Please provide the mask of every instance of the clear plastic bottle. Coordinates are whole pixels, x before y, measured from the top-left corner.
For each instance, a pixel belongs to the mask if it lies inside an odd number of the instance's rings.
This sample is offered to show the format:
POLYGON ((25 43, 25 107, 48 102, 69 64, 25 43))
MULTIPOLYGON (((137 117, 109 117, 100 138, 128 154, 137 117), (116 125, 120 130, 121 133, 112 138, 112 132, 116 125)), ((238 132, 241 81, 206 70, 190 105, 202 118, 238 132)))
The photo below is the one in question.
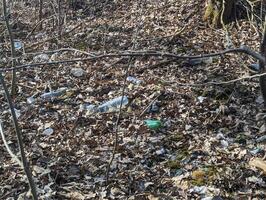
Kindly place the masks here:
POLYGON ((45 93, 40 96, 42 100, 46 100, 45 101, 54 99, 55 98, 65 94, 67 90, 67 88, 63 87, 64 88, 59 88, 58 90, 46 93, 45 93))
POLYGON ((101 105, 97 108, 97 112, 106 112, 115 110, 119 109, 121 102, 122 100, 122 106, 124 106, 128 104, 128 98, 125 96, 122 96, 118 97, 107 102, 101 105))
POLYGON ((134 77, 130 76, 128 76, 126 80, 134 84, 139 85, 142 81, 134 77))

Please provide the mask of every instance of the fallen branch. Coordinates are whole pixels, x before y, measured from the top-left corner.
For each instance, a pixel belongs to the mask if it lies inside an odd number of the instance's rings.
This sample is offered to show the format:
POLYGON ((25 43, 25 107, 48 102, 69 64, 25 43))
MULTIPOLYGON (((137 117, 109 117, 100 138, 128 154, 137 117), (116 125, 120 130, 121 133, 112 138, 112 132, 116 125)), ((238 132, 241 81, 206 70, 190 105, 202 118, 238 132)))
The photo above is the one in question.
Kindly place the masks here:
POLYGON ((223 85, 230 84, 244 80, 249 79, 258 78, 266 75, 266 71, 265 73, 258 74, 250 76, 243 77, 235 79, 234 79, 227 81, 216 82, 212 81, 204 83, 182 83, 174 81, 169 81, 163 80, 164 83, 172 84, 176 84, 180 86, 189 87, 198 87, 214 85, 223 85))
POLYGON ((95 56, 83 58, 79 58, 68 60, 57 61, 38 63, 33 63, 21 65, 19 65, 15 67, 10 67, 2 69, 0 69, 0 72, 4 72, 26 68, 32 68, 36 67, 53 65, 67 63, 73 63, 83 61, 94 60, 106 58, 123 57, 142 57, 147 56, 166 57, 178 59, 196 59, 210 57, 214 57, 223 55, 231 53, 243 53, 249 55, 263 63, 265 63, 265 60, 263 56, 247 47, 243 46, 243 47, 232 49, 225 50, 220 52, 207 54, 193 56, 185 55, 180 55, 171 53, 155 51, 130 51, 115 53, 95 55, 95 56))
POLYGON ((17 156, 13 153, 8 144, 5 137, 3 129, 2 123, 0 120, 0 131, 1 137, 3 141, 5 147, 7 151, 11 157, 12 158, 23 168, 23 164, 22 163, 17 156))

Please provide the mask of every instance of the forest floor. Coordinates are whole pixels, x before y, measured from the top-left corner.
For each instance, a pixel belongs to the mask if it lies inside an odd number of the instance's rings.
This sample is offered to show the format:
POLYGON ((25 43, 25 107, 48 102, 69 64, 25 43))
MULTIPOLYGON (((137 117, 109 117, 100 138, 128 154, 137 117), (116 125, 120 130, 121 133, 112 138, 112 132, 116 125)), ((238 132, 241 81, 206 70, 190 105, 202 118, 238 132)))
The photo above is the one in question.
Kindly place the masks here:
MULTIPOLYGON (((171 59, 159 56, 105 58, 73 63, 68 63, 23 69, 18 71, 18 90, 14 102, 23 136, 26 152, 41 199, 172 199, 202 199, 207 200, 244 199, 266 199, 266 177, 263 170, 265 153, 265 136, 266 129, 258 79, 241 80, 230 84, 208 84, 208 82, 223 82, 255 74, 247 66, 255 61, 242 54, 229 54, 224 56, 205 60, 196 65, 192 61, 171 59), (116 126, 119 112, 92 113, 86 111, 86 104, 99 105, 124 94, 129 100, 128 105, 122 108, 118 130, 116 126), (51 100, 39 100, 42 94, 63 87, 67 89, 66 93, 51 100), (152 131, 144 121, 149 119, 158 120, 162 123, 161 128, 152 131), (108 182, 106 182, 108 165, 113 153, 117 134, 117 148, 110 169, 108 182), (139 79, 136 84, 124 79, 129 76, 139 79), (80 76, 73 73, 73 68, 82 68, 80 76), (26 101, 33 96, 38 100, 32 103, 26 101)), ((48 4, 44 6, 45 18, 42 31, 38 28, 32 31, 37 22, 38 15, 31 5, 15 5, 12 11, 12 16, 15 39, 19 39, 24 45, 25 53, 19 53, 19 64, 35 63, 39 61, 66 60, 89 57, 84 51, 92 55, 128 51, 153 50, 185 55, 198 55, 227 49, 228 39, 223 29, 212 29, 202 18, 204 11, 204 1, 185 0, 181 1, 121 1, 100 1, 84 5, 77 11, 66 9, 66 18, 61 28, 61 39, 57 37, 58 27, 54 25, 56 21, 48 4), (71 47, 81 51, 67 51, 47 52, 41 57, 32 53, 71 47)), ((0 140, 0 199, 26 199, 28 185, 22 169, 10 157, 0 140)), ((228 31, 232 47, 247 46, 258 51, 260 38, 253 22, 244 20, 229 25, 228 31)), ((0 98, 1 118, 7 142, 14 151, 19 150, 6 101, 2 92, 0 98)), ((6 52, 1 59, 1 66, 11 66, 6 52)), ((2 34, 2 49, 9 50, 9 44, 2 34)), ((5 73, 8 84, 11 79, 11 73, 5 73)), ((5 28, 1 23, 1 31, 5 28)))

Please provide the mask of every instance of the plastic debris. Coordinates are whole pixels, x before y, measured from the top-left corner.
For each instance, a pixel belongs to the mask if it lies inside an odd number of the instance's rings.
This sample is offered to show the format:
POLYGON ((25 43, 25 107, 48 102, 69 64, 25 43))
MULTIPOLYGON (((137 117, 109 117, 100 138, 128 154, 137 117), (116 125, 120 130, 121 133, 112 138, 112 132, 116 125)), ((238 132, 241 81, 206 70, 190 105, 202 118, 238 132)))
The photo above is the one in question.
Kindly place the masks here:
POLYGON ((45 62, 49 61, 49 56, 46 54, 40 54, 38 55, 33 58, 34 62, 45 62))
POLYGON ((59 88, 58 90, 42 94, 40 97, 42 98, 40 99, 47 101, 52 100, 57 97, 61 96, 65 94, 67 90, 67 88, 63 87, 64 88, 59 88))
POLYGON ((155 152, 157 156, 158 155, 162 155, 166 153, 165 149, 163 148, 160 149, 155 152))
POLYGON ((252 63, 254 64, 250 64, 249 67, 251 69, 258 72, 260 69, 260 67, 258 63, 252 63))
POLYGON ((261 104, 264 102, 263 97, 261 95, 257 97, 255 101, 256 103, 261 104))
POLYGON ((207 97, 199 96, 197 98, 200 103, 203 103, 204 100, 208 98, 207 97))
POLYGON ((80 110, 82 111, 86 111, 86 115, 88 115, 97 111, 97 107, 95 105, 89 104, 83 104, 81 105, 80 106, 80 110))
POLYGON ((142 81, 134 77, 130 76, 128 76, 126 80, 129 82, 133 83, 134 84, 139 85, 142 81))
POLYGON ((95 110, 96 106, 91 104, 81 104, 80 106, 80 110, 84 111, 84 110, 88 111, 93 110, 95 110))
POLYGON ((84 75, 85 71, 81 68, 72 68, 71 70, 71 74, 76 77, 80 77, 84 75))
POLYGON ((191 125, 187 124, 185 126, 185 130, 187 131, 192 130, 193 127, 191 125))
POLYGON ((149 113, 157 113, 159 111, 159 107, 157 102, 156 102, 152 103, 152 104, 147 111, 149 113))
POLYGON ((21 116, 21 111, 15 108, 14 109, 17 119, 18 118, 21 116))
POLYGON ((222 140, 220 141, 222 146, 224 147, 222 148, 226 148, 230 145, 229 144, 226 140, 222 140))
POLYGON ((53 129, 49 127, 50 128, 46 128, 42 133, 43 135, 48 136, 52 135, 54 131, 53 129))
POLYGON ((155 130, 159 129, 162 125, 162 122, 159 120, 149 120, 151 119, 147 120, 144 121, 149 129, 155 130))
POLYGON ((14 41, 14 46, 16 50, 22 49, 23 47, 23 43, 21 41, 17 40, 14 41))
POLYGON ((195 186, 188 191, 191 193, 206 194, 206 193, 208 189, 206 186, 195 186))
POLYGON ((262 152, 264 151, 260 148, 256 148, 252 150, 249 152, 253 155, 255 155, 261 152, 262 152))
POLYGON ((32 96, 27 98, 27 103, 30 104, 34 104, 36 101, 36 99, 32 96))
POLYGON ((266 135, 264 135, 256 139, 257 144, 258 143, 261 143, 266 142, 266 135))
POLYGON ((106 112, 115 110, 119 109, 121 102, 122 100, 122 106, 124 106, 128 104, 128 98, 125 96, 122 96, 118 97, 107 102, 101 105, 97 108, 97 112, 106 112))

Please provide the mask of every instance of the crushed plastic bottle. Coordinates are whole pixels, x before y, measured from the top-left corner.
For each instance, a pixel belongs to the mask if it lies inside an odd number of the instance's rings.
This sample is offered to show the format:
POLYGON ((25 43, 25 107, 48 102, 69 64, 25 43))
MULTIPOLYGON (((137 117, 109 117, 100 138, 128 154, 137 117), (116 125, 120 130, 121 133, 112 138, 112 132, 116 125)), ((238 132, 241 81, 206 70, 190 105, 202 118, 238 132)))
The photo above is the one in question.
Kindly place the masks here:
POLYGON ((154 120, 148 119, 150 120, 146 120, 144 121, 148 128, 153 130, 157 130, 158 129, 162 126, 162 122, 159 120, 154 120))
POLYGON ((137 85, 141 84, 142 81, 134 77, 130 76, 128 76, 126 80, 129 82, 130 82, 137 85))
POLYGON ((76 77, 80 77, 84 75, 84 70, 81 68, 72 68, 71 70, 71 74, 76 77))
POLYGON ((81 104, 80 107, 81 112, 82 111, 86 111, 86 115, 88 115, 88 114, 96 112, 97 108, 95 105, 91 104, 81 104))
POLYGON ((46 93, 45 93, 40 96, 42 100, 47 101, 52 100, 57 97, 61 96, 65 94, 67 90, 67 88, 63 87, 64 88, 59 88, 58 90, 46 93))
POLYGON ((34 62, 45 62, 49 61, 49 56, 46 54, 40 54, 38 55, 33 58, 34 62))
POLYGON ((42 133, 43 135, 48 136, 52 135, 54 131, 53 129, 49 127, 50 128, 46 128, 42 133))
POLYGON ((129 102, 127 97, 125 96, 122 96, 118 97, 107 102, 99 106, 96 110, 96 112, 106 112, 115 110, 119 109, 121 102, 122 100, 122 106, 124 106, 128 104, 128 102, 129 102))

